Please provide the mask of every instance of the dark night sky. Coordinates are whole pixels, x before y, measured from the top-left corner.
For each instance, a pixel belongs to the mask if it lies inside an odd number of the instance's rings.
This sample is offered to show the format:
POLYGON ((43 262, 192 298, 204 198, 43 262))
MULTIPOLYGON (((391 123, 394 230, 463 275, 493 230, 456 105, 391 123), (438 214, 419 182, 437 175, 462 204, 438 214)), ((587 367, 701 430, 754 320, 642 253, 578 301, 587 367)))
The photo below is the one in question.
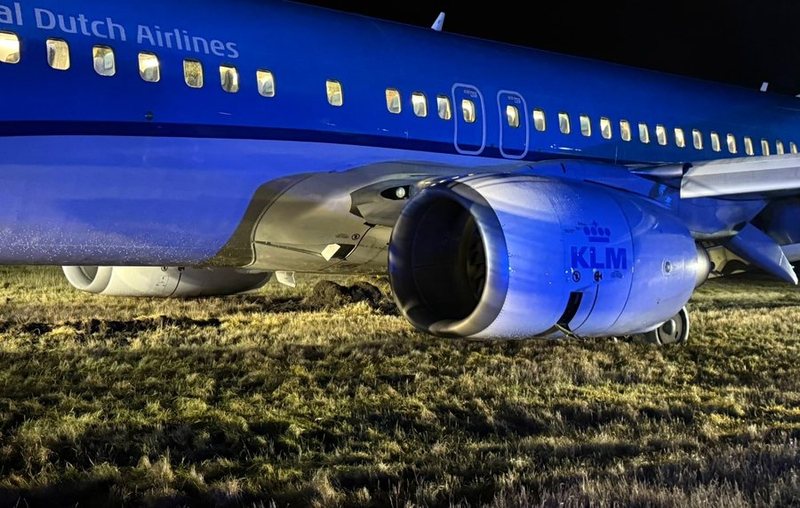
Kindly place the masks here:
POLYGON ((796 0, 730 0, 724 1, 654 0, 624 0, 585 2, 570 0, 522 0, 518 2, 495 0, 481 2, 479 10, 462 0, 303 0, 307 3, 428 27, 441 9, 447 12, 446 31, 593 58, 735 84, 757 89, 763 81, 770 81, 770 91, 795 94, 800 93, 800 3, 796 0), (536 14, 532 17, 521 13, 518 6, 525 4, 536 14))

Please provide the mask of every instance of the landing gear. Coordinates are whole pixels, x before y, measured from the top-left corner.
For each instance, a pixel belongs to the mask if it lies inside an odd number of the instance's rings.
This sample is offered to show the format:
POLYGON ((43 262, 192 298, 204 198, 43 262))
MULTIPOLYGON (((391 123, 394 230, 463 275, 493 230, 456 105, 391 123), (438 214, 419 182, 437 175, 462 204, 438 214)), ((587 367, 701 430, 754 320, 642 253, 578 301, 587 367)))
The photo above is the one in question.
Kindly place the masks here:
POLYGON ((678 313, 655 329, 639 336, 647 343, 658 345, 668 345, 685 343, 688 338, 690 327, 690 322, 687 309, 684 306, 678 313))

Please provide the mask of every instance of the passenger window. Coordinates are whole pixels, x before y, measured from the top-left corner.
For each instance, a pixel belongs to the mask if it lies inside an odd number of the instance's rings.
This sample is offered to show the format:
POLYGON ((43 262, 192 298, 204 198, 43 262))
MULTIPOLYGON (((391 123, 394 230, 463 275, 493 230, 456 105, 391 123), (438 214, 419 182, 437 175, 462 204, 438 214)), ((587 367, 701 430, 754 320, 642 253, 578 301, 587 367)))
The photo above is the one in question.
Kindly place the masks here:
POLYGON ((414 113, 417 117, 427 117, 428 112, 427 109, 427 100, 425 96, 422 92, 412 92, 412 106, 414 113))
POLYGON ((682 128, 675 128, 674 130, 675 142, 677 147, 681 148, 685 148, 686 144, 684 132, 682 128))
POLYGON ((797 154, 798 152, 798 147, 796 143, 794 142, 790 142, 790 152, 793 154, 797 154))
POLYGON ((728 151, 732 154, 736 154, 738 151, 736 140, 734 135, 729 133, 726 137, 728 151))
POLYGON ((48 39, 46 42, 47 55, 48 65, 52 68, 58 70, 68 70, 70 67, 70 53, 68 44, 66 41, 58 39, 48 39))
POLYGON ((327 97, 329 104, 333 106, 340 107, 343 105, 343 93, 342 86, 340 82, 335 80, 326 80, 326 89, 327 97))
POLYGON ((710 136, 711 138, 711 146, 712 150, 716 152, 720 152, 721 150, 721 144, 719 134, 716 132, 711 132, 710 136))
POLYGON ((520 125, 519 109, 515 106, 511 105, 506 105, 506 117, 508 125, 513 128, 518 128, 520 125))
POLYGON ((646 144, 650 142, 649 130, 646 123, 638 123, 639 134, 639 138, 641 142, 646 144))
POLYGON ((590 118, 586 115, 580 115, 579 119, 580 123, 581 135, 588 137, 592 134, 590 118))
POLYGON ((785 154, 785 152, 784 145, 782 141, 778 140, 777 142, 776 140, 776 154, 781 155, 785 154))
POLYGON ((204 72, 202 64, 200 61, 189 59, 185 59, 183 63, 185 84, 192 88, 202 88, 204 85, 204 72))
POLYGON ((564 134, 568 134, 571 132, 570 119, 568 114, 564 112, 560 112, 558 115, 560 132, 564 134))
POLYGON ((402 109, 401 98, 400 92, 396 89, 392 88, 387 88, 385 92, 386 102, 387 107, 388 111, 392 113, 397 114, 401 113, 402 109))
POLYGON ((138 56, 139 70, 140 77, 147 82, 158 82, 160 79, 160 66, 158 58, 155 54, 146 52, 140 52, 138 56))
POLYGON ((13 64, 19 63, 20 59, 20 42, 18 37, 16 34, 8 32, 0 32, 0 62, 4 63, 13 64))
POLYGON ((744 143, 745 153, 750 156, 754 156, 754 149, 752 139, 749 137, 744 137, 744 143))
POLYGON ((621 138, 625 141, 631 141, 632 135, 630 124, 627 120, 620 120, 620 134, 621 138))
POLYGON ((767 156, 771 155, 770 154, 770 148, 769 143, 766 139, 762 139, 761 142, 761 147, 762 155, 767 156))
POLYGON ((541 132, 546 130, 546 121, 544 111, 541 109, 533 109, 533 118, 534 126, 536 130, 541 132))
POLYGON ((703 140, 702 133, 698 130, 693 128, 692 132, 693 144, 694 148, 698 150, 702 150, 703 148, 703 140))
POLYGON ((439 118, 445 120, 450 120, 452 117, 451 104, 450 100, 447 96, 441 95, 437 95, 437 107, 439 118))
POLYGON ((95 72, 99 75, 107 77, 114 76, 116 72, 115 63, 115 58, 113 50, 109 47, 105 46, 93 46, 93 63, 95 72))
POLYGON ((665 127, 663 125, 657 124, 656 128, 656 132, 657 140, 658 144, 663 146, 667 144, 667 136, 665 127))
POLYGON ((274 97, 276 93, 276 88, 274 75, 270 70, 261 69, 257 71, 257 81, 258 91, 261 96, 269 98, 274 97))
POLYGON ((605 139, 612 139, 612 130, 611 123, 609 119, 605 117, 601 117, 600 122, 600 128, 601 136, 605 139))
POLYGON ((231 93, 237 93, 239 90, 239 75, 238 71, 235 67, 227 65, 223 65, 219 66, 221 85, 224 91, 231 93))
POLYGON ((462 110, 463 118, 466 123, 475 123, 477 119, 476 107, 474 101, 467 99, 462 99, 462 110))

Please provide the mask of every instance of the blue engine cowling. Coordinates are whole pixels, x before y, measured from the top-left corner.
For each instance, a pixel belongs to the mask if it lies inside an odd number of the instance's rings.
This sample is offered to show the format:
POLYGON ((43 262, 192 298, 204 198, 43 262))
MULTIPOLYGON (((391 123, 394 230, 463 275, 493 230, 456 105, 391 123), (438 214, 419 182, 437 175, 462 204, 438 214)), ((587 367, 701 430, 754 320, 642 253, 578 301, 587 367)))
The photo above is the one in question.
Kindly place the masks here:
POLYGON ((687 303, 697 283, 706 279, 708 262, 704 251, 698 249, 685 225, 665 210, 643 198, 589 184, 517 175, 490 175, 455 179, 426 188, 409 202, 395 226, 390 243, 389 270, 394 295, 404 315, 418 328, 442 336, 481 338, 519 338, 562 335, 566 329, 580 336, 617 336, 650 331, 676 314, 687 303))

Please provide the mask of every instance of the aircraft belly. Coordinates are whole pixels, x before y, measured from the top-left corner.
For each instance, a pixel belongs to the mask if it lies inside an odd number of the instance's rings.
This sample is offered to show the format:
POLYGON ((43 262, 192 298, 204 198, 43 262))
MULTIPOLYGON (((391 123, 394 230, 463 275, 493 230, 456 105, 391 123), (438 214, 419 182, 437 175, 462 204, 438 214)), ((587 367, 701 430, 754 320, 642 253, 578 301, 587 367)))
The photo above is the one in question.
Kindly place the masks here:
MULTIPOLYGON (((388 199, 379 192, 397 187, 410 188, 423 179, 473 171, 461 157, 390 149, 374 149, 346 145, 265 140, 96 135, 0 136, 0 151, 5 155, 0 163, 0 262, 7 264, 264 267, 314 271, 360 267, 371 273, 379 263, 385 271, 385 241, 362 241, 373 226, 390 227, 404 205, 403 199, 388 199), (386 162, 416 158, 424 159, 413 163, 386 162)), ((498 161, 483 160, 485 172, 497 167, 498 161)))

